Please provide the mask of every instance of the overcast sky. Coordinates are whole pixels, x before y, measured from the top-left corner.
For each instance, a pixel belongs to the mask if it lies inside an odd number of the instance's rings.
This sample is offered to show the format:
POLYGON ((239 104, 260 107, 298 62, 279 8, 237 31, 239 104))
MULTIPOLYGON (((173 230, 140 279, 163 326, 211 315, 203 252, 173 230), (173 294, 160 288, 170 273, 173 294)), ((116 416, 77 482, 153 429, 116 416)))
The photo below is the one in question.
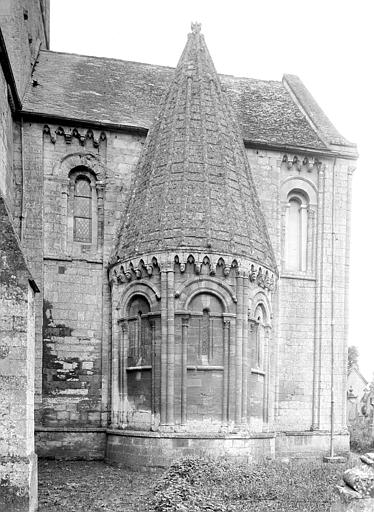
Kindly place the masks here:
POLYGON ((131 0, 51 0, 51 50, 108 57, 172 66, 176 65, 185 44, 191 21, 200 21, 207 44, 218 72, 255 78, 281 80, 283 73, 295 74, 300 77, 341 133, 347 138, 358 144, 360 158, 353 180, 353 197, 349 344, 358 345, 360 353, 360 368, 369 380, 374 370, 374 336, 371 321, 373 312, 374 272, 371 265, 374 258, 374 213, 372 208, 374 183, 373 155, 374 123, 374 48, 372 0, 316 0, 307 2, 303 0, 224 0, 131 0))

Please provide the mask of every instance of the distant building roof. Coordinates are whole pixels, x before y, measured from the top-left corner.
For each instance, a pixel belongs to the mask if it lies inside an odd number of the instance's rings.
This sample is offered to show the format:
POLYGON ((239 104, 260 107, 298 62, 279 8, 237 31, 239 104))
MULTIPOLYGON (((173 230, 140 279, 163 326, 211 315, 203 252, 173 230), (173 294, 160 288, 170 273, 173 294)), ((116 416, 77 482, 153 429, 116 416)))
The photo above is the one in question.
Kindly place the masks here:
POLYGON ((353 367, 349 369, 348 374, 348 378, 351 374, 355 373, 362 381, 366 386, 368 383, 368 382, 364 376, 362 374, 356 365, 353 366, 353 367))
MULTIPOLYGON (((48 117, 90 122, 96 124, 147 129, 151 126, 161 98, 168 86, 174 74, 174 68, 112 59, 54 52, 42 50, 39 55, 30 84, 23 101, 23 112, 42 115, 48 117)), ((227 90, 235 109, 244 140, 249 143, 285 147, 297 147, 328 152, 330 144, 353 146, 338 133, 297 77, 290 75, 285 76, 283 82, 259 80, 220 75, 221 83, 227 90)))

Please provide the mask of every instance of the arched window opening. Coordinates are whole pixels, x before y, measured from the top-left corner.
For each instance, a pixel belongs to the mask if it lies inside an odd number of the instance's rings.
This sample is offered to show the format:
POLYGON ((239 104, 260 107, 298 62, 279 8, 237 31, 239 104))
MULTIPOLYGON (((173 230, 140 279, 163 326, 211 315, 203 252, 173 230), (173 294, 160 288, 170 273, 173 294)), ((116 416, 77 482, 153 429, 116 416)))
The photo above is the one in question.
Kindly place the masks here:
POLYGON ((182 386, 182 408, 185 412, 187 421, 196 421, 213 420, 221 421, 227 417, 227 387, 224 378, 224 369, 228 359, 227 339, 226 343, 226 352, 224 348, 224 310, 223 305, 218 297, 205 291, 194 296, 189 304, 189 324, 187 340, 181 340, 185 351, 185 360, 182 371, 186 377, 182 386), (225 401, 222 399, 225 394, 225 401))
MULTIPOLYGON (((150 319, 150 306, 146 298, 140 295, 136 295, 132 299, 127 309, 127 338, 125 335, 123 351, 120 348, 120 353, 123 352, 126 369, 127 389, 127 394, 129 402, 134 411, 139 410, 151 412, 155 409, 154 354, 155 349, 154 330, 154 324, 150 319)), ((150 417, 146 421, 147 429, 149 426, 150 417)), ((120 363, 120 374, 122 371, 122 363, 120 363)))
POLYGON ((304 194, 295 191, 290 193, 288 197, 287 207, 286 228, 285 258, 286 268, 287 270, 296 271, 306 271, 307 267, 307 249, 308 227, 308 202, 304 194))
POLYGON ((152 338, 151 333, 151 328, 149 320, 149 314, 150 310, 149 305, 146 299, 140 296, 134 298, 129 308, 128 325, 128 334, 129 338, 128 349, 128 357, 127 366, 130 367, 151 365, 152 338))
POLYGON ((92 241, 92 195, 91 184, 88 178, 84 176, 78 176, 75 182, 74 195, 74 242, 91 243, 92 241))

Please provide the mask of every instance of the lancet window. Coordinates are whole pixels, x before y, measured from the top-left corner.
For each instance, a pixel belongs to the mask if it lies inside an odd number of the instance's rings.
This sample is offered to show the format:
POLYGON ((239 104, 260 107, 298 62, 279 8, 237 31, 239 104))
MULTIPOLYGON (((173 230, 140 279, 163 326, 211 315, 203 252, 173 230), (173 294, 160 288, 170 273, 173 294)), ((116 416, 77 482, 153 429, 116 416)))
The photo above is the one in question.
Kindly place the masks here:
POLYGON ((75 182, 74 199, 74 241, 86 243, 92 243, 92 193, 90 181, 86 176, 78 176, 75 182))
POLYGON ((295 271, 307 271, 308 241, 308 213, 309 201, 305 194, 299 191, 291 191, 288 196, 287 200, 286 219, 285 254, 285 264, 286 270, 295 271))
POLYGON ((67 210, 68 216, 67 220, 68 226, 68 235, 67 239, 72 248, 76 247, 82 244, 90 245, 91 249, 96 249, 98 242, 98 192, 97 181, 94 174, 89 169, 84 166, 77 166, 70 171, 69 178, 69 186, 67 210))

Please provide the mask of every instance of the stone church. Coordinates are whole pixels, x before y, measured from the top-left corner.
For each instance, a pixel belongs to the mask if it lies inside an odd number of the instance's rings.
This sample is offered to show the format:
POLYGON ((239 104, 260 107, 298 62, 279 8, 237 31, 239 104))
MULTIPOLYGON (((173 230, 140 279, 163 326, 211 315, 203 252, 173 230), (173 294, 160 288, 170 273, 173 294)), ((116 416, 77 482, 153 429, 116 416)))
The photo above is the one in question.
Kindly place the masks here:
POLYGON ((194 23, 176 68, 49 51, 49 0, 0 0, 0 258, 0 505, 12 493, 25 510, 35 510, 36 456, 101 459, 134 467, 167 465, 176 456, 203 453, 231 456, 248 462, 269 458, 321 456, 329 452, 332 438, 336 453, 348 450, 349 438, 346 427, 346 353, 351 193, 351 178, 357 156, 356 146, 339 134, 298 77, 286 74, 281 81, 268 81, 217 74, 199 25, 194 23))

